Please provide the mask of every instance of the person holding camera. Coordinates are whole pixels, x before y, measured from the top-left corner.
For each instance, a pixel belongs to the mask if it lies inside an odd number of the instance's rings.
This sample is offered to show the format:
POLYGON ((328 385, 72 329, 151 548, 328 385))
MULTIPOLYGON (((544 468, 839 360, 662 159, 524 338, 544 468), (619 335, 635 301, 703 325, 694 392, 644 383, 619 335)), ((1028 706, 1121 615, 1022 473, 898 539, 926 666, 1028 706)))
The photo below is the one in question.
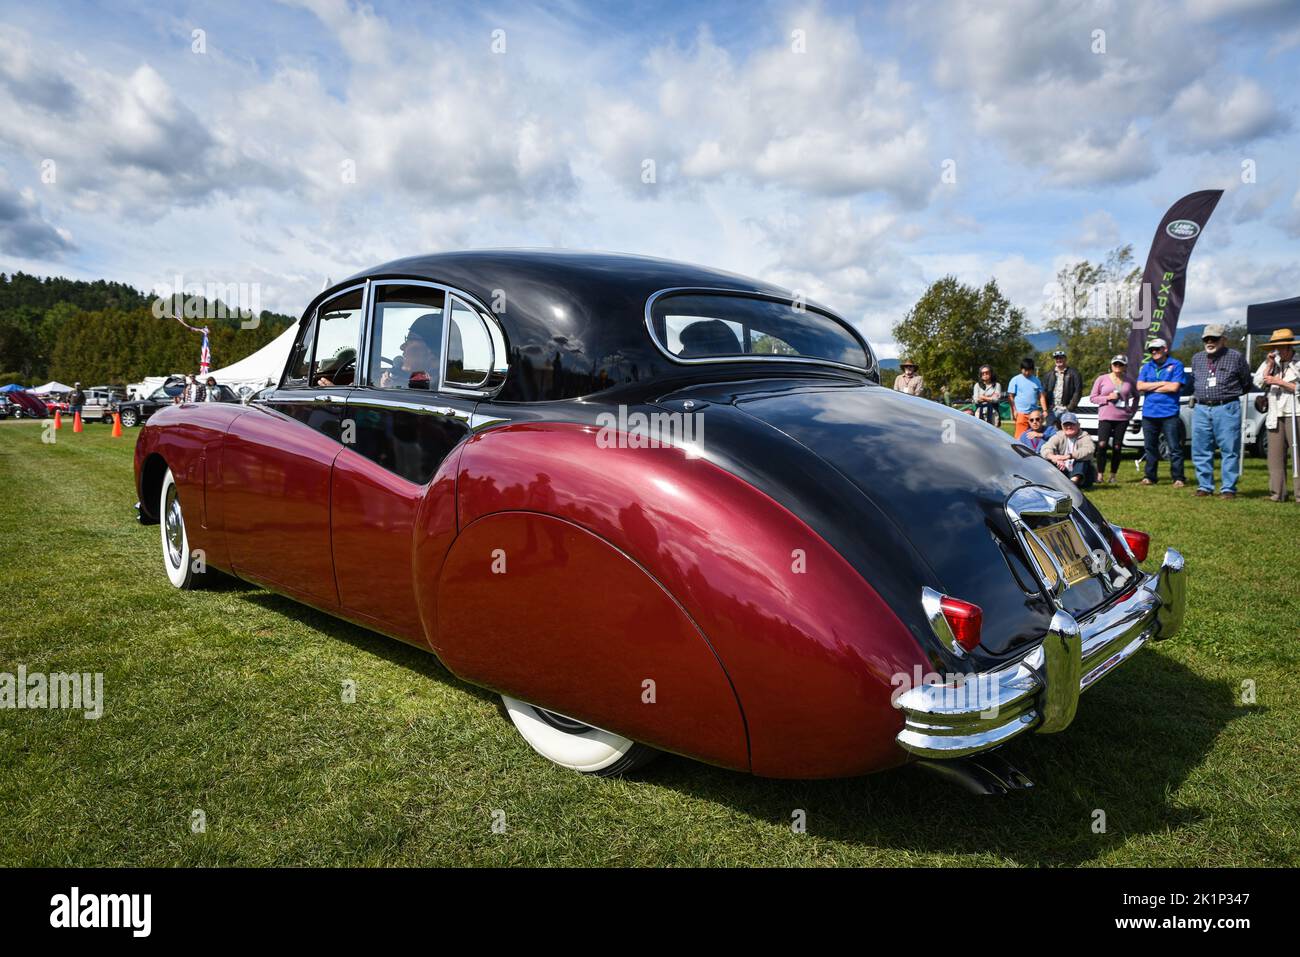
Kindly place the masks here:
POLYGON ((1270 500, 1278 503, 1287 501, 1286 456, 1290 452, 1293 472, 1291 495, 1294 501, 1300 498, 1295 475, 1297 447, 1297 420, 1299 416, 1297 390, 1300 379, 1300 359, 1294 349, 1299 342, 1290 328, 1274 330, 1267 344, 1271 350, 1253 376, 1254 384, 1266 391, 1262 397, 1268 402, 1263 426, 1267 429, 1270 500))

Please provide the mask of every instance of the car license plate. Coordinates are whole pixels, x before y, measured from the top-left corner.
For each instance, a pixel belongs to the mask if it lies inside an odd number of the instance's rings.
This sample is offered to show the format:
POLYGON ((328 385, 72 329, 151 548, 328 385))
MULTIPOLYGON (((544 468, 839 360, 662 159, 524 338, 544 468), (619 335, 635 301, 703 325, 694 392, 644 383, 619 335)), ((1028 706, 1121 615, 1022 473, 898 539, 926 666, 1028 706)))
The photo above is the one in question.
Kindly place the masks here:
MULTIPOLYGON (((1088 551, 1074 523, 1069 519, 1034 529, 1036 536, 1051 552, 1063 569, 1067 585, 1073 585, 1088 578, 1091 574, 1088 551)), ((1051 560, 1041 549, 1038 543, 1030 538, 1031 549, 1035 552, 1035 558, 1046 573, 1054 569, 1051 560)))

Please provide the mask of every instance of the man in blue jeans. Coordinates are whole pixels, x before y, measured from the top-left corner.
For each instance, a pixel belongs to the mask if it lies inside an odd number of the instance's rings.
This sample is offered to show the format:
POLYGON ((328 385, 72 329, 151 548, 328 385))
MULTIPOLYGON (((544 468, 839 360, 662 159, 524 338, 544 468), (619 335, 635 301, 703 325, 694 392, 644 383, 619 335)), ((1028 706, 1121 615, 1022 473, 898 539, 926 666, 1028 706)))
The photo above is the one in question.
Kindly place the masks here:
POLYGON ((1184 488, 1182 437, 1179 416, 1179 396, 1185 380, 1185 371, 1182 362, 1168 355, 1168 343, 1158 338, 1151 341, 1149 348, 1151 357, 1138 372, 1137 390, 1143 396, 1142 421, 1145 448, 1144 465, 1145 474, 1141 484, 1147 486, 1156 484, 1159 459, 1159 439, 1163 434, 1170 454, 1170 472, 1174 488, 1184 488))
POLYGON ((1206 497, 1214 494, 1213 460, 1216 446, 1221 456, 1221 499, 1234 500, 1240 471, 1241 435, 1241 398, 1249 391, 1250 373, 1241 352, 1227 347, 1224 325, 1208 324, 1203 333, 1204 350, 1192 357, 1196 404, 1193 410, 1192 458, 1197 478, 1197 497, 1206 497))

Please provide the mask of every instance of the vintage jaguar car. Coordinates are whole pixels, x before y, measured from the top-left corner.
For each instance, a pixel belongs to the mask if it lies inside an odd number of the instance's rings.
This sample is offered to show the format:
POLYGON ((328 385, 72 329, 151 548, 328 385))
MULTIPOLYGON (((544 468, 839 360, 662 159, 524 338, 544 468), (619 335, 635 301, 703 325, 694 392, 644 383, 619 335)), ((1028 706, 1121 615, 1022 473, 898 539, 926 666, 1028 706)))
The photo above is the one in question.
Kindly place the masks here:
POLYGON ((1143 571, 1147 536, 1112 526, 1058 469, 993 427, 940 405, 881 387, 875 354, 860 334, 832 312, 770 285, 715 270, 648 258, 553 251, 486 251, 429 255, 386 263, 324 291, 306 310, 280 383, 245 406, 208 403, 161 408, 140 432, 134 460, 141 521, 160 524, 163 567, 179 589, 199 583, 195 549, 210 566, 429 651, 462 679, 496 692, 528 744, 559 765, 595 774, 626 772, 662 750, 762 776, 801 778, 859 775, 921 759, 944 762, 991 750, 1026 732, 1058 732, 1071 723, 1080 694, 1145 644, 1175 634, 1184 615, 1184 559, 1171 549, 1156 572, 1143 571))

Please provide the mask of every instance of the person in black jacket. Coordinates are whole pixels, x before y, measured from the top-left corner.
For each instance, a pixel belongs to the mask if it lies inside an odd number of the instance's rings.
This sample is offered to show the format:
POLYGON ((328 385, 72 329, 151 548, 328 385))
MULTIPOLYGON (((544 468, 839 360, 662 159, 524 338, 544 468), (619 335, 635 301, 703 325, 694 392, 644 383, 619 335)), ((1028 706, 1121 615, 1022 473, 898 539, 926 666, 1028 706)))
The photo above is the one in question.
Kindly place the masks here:
POLYGON ((1067 353, 1059 349, 1053 353, 1054 366, 1043 378, 1043 386, 1048 405, 1049 412, 1059 416, 1062 412, 1075 412, 1082 393, 1082 378, 1079 372, 1067 364, 1067 353))

